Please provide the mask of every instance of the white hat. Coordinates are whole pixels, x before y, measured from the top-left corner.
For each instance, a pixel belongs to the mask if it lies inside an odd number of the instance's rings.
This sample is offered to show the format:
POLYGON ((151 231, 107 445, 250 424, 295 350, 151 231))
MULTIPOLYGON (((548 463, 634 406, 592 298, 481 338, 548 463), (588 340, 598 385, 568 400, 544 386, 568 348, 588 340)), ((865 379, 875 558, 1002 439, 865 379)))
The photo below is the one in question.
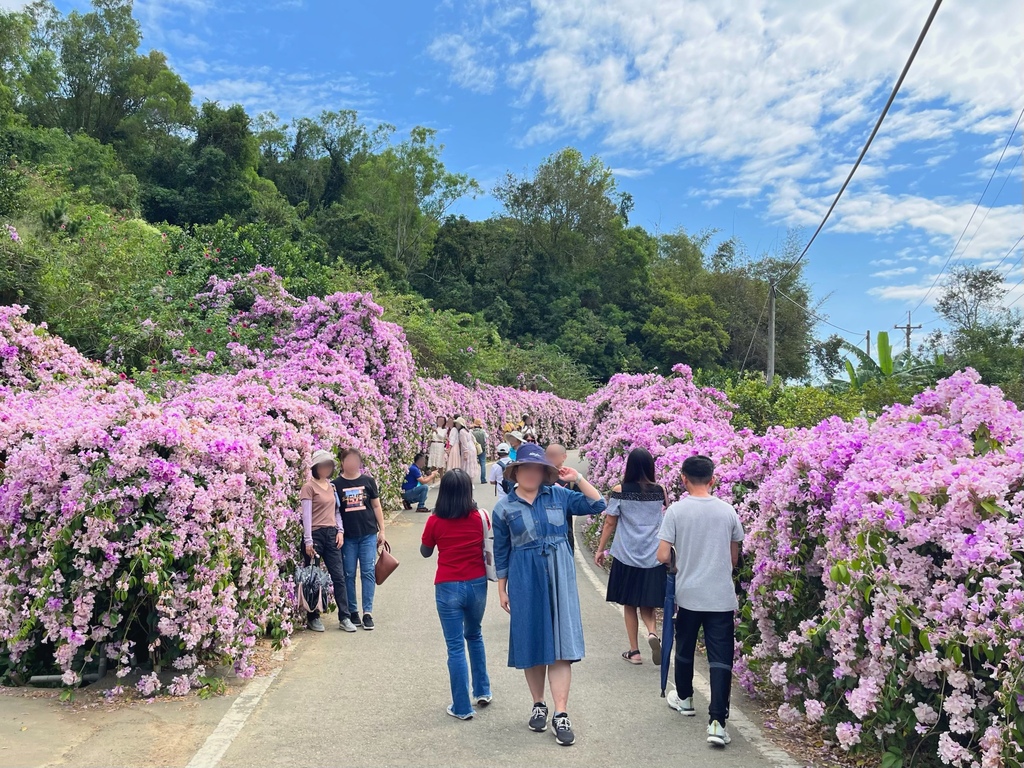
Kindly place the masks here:
POLYGON ((309 464, 310 468, 314 467, 320 464, 329 462, 336 465, 335 458, 333 454, 325 450, 318 450, 313 453, 309 464))
POLYGON ((502 454, 509 455, 511 451, 511 446, 507 443, 502 442, 496 448, 497 454, 502 454))
POLYGON ((521 431, 516 430, 506 433, 505 438, 513 438, 521 443, 525 442, 525 438, 521 431))
POLYGON ((466 428, 468 427, 467 423, 464 418, 460 417, 456 419, 455 420, 455 424, 461 427, 466 428))

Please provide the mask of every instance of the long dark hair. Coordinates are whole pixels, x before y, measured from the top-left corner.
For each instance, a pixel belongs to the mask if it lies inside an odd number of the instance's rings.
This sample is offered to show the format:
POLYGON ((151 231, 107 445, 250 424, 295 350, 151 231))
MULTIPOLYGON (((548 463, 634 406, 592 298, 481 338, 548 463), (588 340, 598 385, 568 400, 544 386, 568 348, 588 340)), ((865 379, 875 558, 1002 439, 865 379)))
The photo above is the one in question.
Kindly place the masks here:
POLYGON ((465 517, 477 507, 473 497, 473 482, 469 475, 461 469, 455 469, 445 473, 441 480, 438 497, 434 510, 434 515, 443 519, 460 519, 465 517))
POLYGON ((641 485, 655 485, 655 461, 650 452, 643 448, 634 448, 628 455, 622 483, 637 483, 641 485))

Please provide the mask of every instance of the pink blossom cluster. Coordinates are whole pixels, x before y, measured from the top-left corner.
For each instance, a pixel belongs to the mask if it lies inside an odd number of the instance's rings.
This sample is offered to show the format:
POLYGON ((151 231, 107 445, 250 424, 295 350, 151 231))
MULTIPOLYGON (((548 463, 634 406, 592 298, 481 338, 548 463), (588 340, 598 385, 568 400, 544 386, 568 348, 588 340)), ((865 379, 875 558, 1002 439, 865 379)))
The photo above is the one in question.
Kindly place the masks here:
POLYGON ((811 429, 770 431, 764 437, 732 430, 723 396, 694 387, 688 371, 680 369, 671 378, 617 376, 588 402, 593 412, 585 451, 605 487, 616 480, 628 449, 640 444, 656 453, 660 479, 674 496, 680 493, 679 462, 688 455, 705 452, 720 464, 718 493, 735 503, 747 530, 741 579, 744 597, 738 623, 737 672, 751 690, 769 690, 784 699, 779 717, 826 724, 844 749, 876 744, 903 754, 919 752, 956 766, 1021 765, 1024 719, 1024 415, 995 388, 983 386, 973 371, 960 372, 917 397, 910 406, 891 406, 876 421, 830 419, 811 429))
MULTIPOLYGON (((232 281, 214 281, 200 298, 209 315, 242 330, 221 359, 197 368, 191 378, 157 381, 148 389, 112 373, 25 319, 23 307, 0 308, 0 604, 0 673, 23 679, 30 674, 56 672, 74 686, 104 652, 120 677, 139 675, 135 688, 147 696, 163 689, 180 695, 195 687, 210 666, 229 662, 243 676, 253 674, 255 641, 266 634, 285 644, 293 627, 291 582, 301 537, 296 495, 308 476, 307 459, 316 448, 358 447, 388 496, 395 496, 404 472, 428 428, 432 411, 534 409, 553 434, 572 436, 579 428, 581 405, 531 393, 419 380, 401 329, 381 320, 381 309, 364 294, 340 294, 301 301, 287 294, 271 271, 259 270, 232 281)), ((174 342, 182 329, 161 329, 151 320, 146 328, 174 342)))

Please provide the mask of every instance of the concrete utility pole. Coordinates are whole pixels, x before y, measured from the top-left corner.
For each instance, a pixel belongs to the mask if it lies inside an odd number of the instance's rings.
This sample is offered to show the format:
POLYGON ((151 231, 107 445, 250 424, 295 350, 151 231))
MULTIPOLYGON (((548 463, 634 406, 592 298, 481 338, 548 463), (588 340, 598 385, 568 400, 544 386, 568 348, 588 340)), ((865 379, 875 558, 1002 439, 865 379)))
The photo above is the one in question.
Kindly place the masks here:
POLYGON ((871 354, 871 332, 869 329, 866 333, 866 352, 869 358, 871 354))
POLYGON ((907 311, 908 318, 906 326, 894 325, 894 330, 904 330, 906 337, 906 348, 908 352, 911 350, 911 336, 913 330, 921 329, 923 325, 912 325, 911 312, 907 311))
POLYGON ((776 337, 775 329, 776 311, 776 287, 774 283, 770 283, 769 290, 768 344, 767 357, 767 383, 769 387, 773 384, 775 373, 776 337))

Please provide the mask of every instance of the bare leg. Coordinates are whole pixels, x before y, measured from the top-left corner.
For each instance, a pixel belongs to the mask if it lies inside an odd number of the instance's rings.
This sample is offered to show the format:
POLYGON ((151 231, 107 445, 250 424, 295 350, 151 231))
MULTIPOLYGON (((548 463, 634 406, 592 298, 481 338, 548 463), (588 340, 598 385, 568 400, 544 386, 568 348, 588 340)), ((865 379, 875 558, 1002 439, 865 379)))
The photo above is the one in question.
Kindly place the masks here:
POLYGON ((542 665, 529 668, 525 670, 525 675, 534 703, 545 701, 545 680, 548 668, 542 665))
POLYGON ((637 607, 626 605, 624 608, 624 615, 627 637, 630 644, 629 650, 634 651, 639 650, 638 639, 639 623, 637 615, 637 607))
POLYGON ((554 706, 554 713, 566 713, 571 682, 572 671, 570 661, 558 661, 547 668, 548 672, 548 680, 550 685, 554 706))
POLYGON ((641 617, 647 629, 648 634, 658 634, 656 620, 655 609, 651 607, 643 607, 639 609, 641 617))

